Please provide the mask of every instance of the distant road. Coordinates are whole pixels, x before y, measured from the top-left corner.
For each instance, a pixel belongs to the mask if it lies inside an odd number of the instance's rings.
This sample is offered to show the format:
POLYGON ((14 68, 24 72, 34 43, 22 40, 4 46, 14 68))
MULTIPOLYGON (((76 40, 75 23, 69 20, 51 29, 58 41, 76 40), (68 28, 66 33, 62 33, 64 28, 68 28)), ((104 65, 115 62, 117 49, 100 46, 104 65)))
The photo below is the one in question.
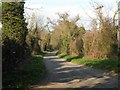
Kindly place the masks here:
POLYGON ((61 59, 57 56, 54 54, 57 52, 50 52, 46 54, 44 58, 44 62, 48 71, 47 77, 41 82, 35 85, 32 85, 32 90, 39 90, 41 88, 117 88, 118 86, 118 78, 116 74, 113 74, 107 73, 104 71, 98 70, 88 67, 80 65, 78 65, 68 62, 63 59, 61 59))

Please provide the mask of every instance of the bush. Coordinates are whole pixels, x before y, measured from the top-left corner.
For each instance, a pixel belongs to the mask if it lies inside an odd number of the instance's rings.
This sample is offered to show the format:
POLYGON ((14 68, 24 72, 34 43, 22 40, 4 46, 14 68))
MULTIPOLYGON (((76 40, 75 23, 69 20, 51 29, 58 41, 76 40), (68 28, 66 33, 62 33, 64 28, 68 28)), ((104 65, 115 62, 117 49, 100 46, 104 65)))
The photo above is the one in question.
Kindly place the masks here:
POLYGON ((2 64, 3 68, 3 74, 5 72, 9 72, 13 71, 13 69, 17 68, 19 63, 22 62, 23 62, 25 53, 24 50, 24 48, 17 43, 16 42, 15 40, 11 40, 7 39, 9 40, 5 40, 3 45, 2 48, 2 57, 3 55, 2 59, 3 63, 2 61, 3 66, 2 64))
POLYGON ((41 55, 34 55, 32 59, 31 63, 27 63, 23 65, 22 66, 22 67, 11 73, 8 74, 10 75, 5 76, 7 77, 3 79, 3 89, 10 88, 8 89, 12 88, 10 89, 19 88, 22 90, 26 89, 26 88, 30 86, 28 85, 34 84, 41 81, 45 76, 46 70, 45 71, 45 66, 42 60, 43 59, 41 55))
POLYGON ((83 26, 79 27, 76 25, 78 24, 76 24, 79 19, 80 19, 79 16, 78 16, 73 19, 68 19, 69 14, 67 13, 63 13, 65 14, 58 14, 59 16, 60 22, 57 22, 59 23, 55 26, 54 30, 51 35, 51 44, 53 48, 58 48, 61 53, 65 53, 71 55, 78 55, 82 53, 83 53, 83 43, 82 36, 85 32, 85 28, 83 26))

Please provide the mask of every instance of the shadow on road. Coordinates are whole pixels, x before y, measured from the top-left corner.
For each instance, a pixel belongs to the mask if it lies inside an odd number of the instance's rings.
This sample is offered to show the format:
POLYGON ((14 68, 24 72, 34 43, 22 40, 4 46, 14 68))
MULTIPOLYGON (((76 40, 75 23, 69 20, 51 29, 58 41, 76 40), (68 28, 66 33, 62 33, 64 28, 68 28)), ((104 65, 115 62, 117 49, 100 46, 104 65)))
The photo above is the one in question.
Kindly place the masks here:
POLYGON ((52 88, 50 87, 55 88, 118 88, 118 78, 115 74, 115 76, 100 70, 97 70, 89 67, 73 64, 62 59, 59 59, 58 55, 57 57, 55 53, 56 52, 50 52, 46 54, 44 58, 44 62, 46 66, 48 73, 46 78, 41 82, 37 84, 32 86, 32 87, 37 89, 38 88, 52 88))

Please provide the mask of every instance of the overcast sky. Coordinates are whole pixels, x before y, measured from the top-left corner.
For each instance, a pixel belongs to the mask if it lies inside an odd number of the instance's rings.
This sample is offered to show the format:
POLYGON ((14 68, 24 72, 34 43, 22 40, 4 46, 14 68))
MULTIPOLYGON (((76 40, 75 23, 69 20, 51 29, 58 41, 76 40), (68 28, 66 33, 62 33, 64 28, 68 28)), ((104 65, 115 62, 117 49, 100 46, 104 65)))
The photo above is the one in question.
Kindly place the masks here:
POLYGON ((34 12, 37 12, 38 15, 44 16, 44 18, 48 17, 52 19, 57 19, 57 17, 56 13, 60 12, 61 13, 65 12, 69 12, 70 16, 73 17, 78 14, 80 15, 81 19, 81 23, 87 27, 87 25, 90 19, 88 16, 88 15, 92 17, 94 17, 95 16, 92 10, 92 4, 90 3, 94 2, 98 2, 104 6, 103 11, 104 9, 104 13, 105 12, 109 11, 111 17, 113 14, 113 12, 117 9, 117 5, 116 1, 118 0, 26 0, 25 7, 32 8, 34 8, 34 12))

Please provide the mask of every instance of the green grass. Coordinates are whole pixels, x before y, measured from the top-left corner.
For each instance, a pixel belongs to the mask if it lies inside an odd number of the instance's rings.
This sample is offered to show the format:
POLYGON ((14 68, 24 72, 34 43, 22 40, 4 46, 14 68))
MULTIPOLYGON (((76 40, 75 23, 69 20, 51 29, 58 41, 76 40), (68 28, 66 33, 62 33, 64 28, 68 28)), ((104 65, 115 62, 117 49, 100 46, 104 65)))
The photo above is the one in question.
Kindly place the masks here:
POLYGON ((65 54, 57 54, 61 57, 59 58, 63 58, 70 62, 73 57, 69 55, 65 54))
POLYGON ((49 52, 52 52, 54 50, 51 49, 49 49, 45 51, 49 52))
POLYGON ((21 88, 21 90, 23 90, 29 86, 30 85, 41 81, 45 76, 46 70, 45 71, 45 66, 42 60, 43 59, 42 55, 34 55, 32 58, 32 63, 26 64, 21 67, 23 68, 21 68, 17 71, 13 72, 10 74, 8 76, 3 82, 4 86, 4 88, 21 88))
POLYGON ((78 64, 80 64, 88 66, 99 69, 102 69, 108 71, 113 71, 119 73, 120 71, 120 60, 106 59, 96 59, 86 58, 82 57, 84 58, 77 57, 73 57, 69 55, 57 53, 59 56, 60 57, 65 59, 70 62, 78 64))

